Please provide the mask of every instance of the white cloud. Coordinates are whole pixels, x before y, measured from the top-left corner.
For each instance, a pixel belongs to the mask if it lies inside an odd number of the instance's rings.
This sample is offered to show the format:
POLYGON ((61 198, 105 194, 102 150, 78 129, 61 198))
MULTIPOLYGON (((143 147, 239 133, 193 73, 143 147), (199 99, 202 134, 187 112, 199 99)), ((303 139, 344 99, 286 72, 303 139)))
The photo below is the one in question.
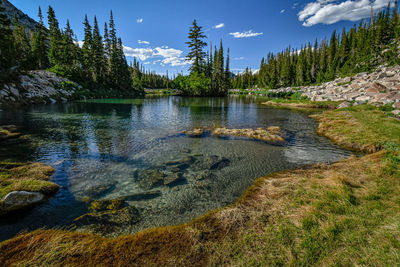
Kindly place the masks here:
POLYGON ((143 44, 150 45, 150 42, 141 40, 138 40, 138 44, 143 44))
POLYGON ((296 2, 292 5, 292 9, 296 9, 299 4, 300 3, 296 2))
POLYGON ((233 60, 244 60, 246 58, 242 57, 235 57, 237 58, 233 58, 233 60))
POLYGON ((142 23, 143 22, 143 18, 138 18, 137 21, 137 23, 142 23))
MULTIPOLYGON (((189 64, 185 57, 182 57, 183 51, 165 46, 153 48, 133 48, 124 46, 124 54, 128 57, 135 57, 143 61, 152 58, 161 58, 154 61, 153 64, 159 63, 163 66, 167 65, 176 66, 183 66, 189 64)), ((143 64, 150 64, 150 62, 146 62, 143 64)))
POLYGON ((279 12, 282 14, 286 12, 285 11, 287 10, 283 9, 279 12))
POLYGON ((219 23, 221 24, 218 24, 212 27, 215 29, 223 28, 225 25, 224 23, 219 23))
POLYGON ((143 61, 148 59, 149 58, 153 57, 154 52, 153 49, 149 48, 133 48, 125 46, 124 47, 124 54, 129 57, 134 57, 138 58, 143 61))
POLYGON ((353 21, 357 21, 364 18, 370 17, 371 13, 371 7, 376 12, 386 7, 391 0, 348 0, 344 1, 332 0, 317 0, 307 4, 298 14, 298 19, 303 22, 303 26, 307 26, 307 27, 322 23, 323 24, 332 24, 342 20, 353 21))
POLYGON ((155 56, 161 56, 165 59, 161 60, 162 64, 169 64, 172 66, 183 66, 189 64, 189 62, 183 57, 182 56, 183 51, 181 50, 176 49, 172 48, 169 48, 166 46, 162 47, 158 47, 154 49, 155 51, 155 56))
POLYGON ((235 38, 244 38, 255 37, 263 34, 262 32, 260 33, 254 32, 251 30, 244 32, 240 32, 228 33, 231 35, 235 38))

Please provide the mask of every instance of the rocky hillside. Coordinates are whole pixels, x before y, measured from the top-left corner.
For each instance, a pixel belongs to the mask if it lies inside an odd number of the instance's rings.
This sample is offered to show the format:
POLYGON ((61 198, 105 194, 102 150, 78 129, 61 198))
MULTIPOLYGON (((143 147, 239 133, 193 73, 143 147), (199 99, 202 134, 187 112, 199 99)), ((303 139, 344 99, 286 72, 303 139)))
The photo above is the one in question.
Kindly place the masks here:
POLYGON ((44 71, 29 71, 28 73, 20 75, 20 82, 7 84, 0 88, 0 103, 12 104, 13 103, 23 104, 38 103, 53 103, 59 101, 66 101, 70 99, 74 99, 82 89, 83 87, 67 79, 50 72, 44 71))
POLYGON ((343 101, 354 102, 358 104, 367 103, 378 105, 394 104, 393 106, 396 110, 400 110, 400 66, 390 67, 381 66, 374 73, 360 73, 352 77, 342 78, 316 86, 305 86, 297 88, 290 87, 270 90, 270 92, 278 93, 301 92, 303 96, 309 97, 312 101, 343 101))
POLYGON ((18 9, 7 0, 0 0, 0 5, 4 7, 5 8, 5 12, 9 18, 11 22, 14 20, 14 16, 16 16, 19 21, 20 24, 24 25, 27 29, 34 30, 36 29, 37 22, 24 13, 18 9))

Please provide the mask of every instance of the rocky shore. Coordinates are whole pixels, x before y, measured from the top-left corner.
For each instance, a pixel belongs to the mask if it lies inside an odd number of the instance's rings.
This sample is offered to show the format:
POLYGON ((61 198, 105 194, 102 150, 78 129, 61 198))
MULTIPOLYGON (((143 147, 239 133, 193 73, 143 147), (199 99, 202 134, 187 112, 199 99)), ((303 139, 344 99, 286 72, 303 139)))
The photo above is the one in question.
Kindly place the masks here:
MULTIPOLYGON (((341 78, 319 85, 281 88, 268 90, 268 93, 282 94, 299 93, 303 96, 308 98, 312 101, 318 102, 337 101, 344 101, 344 104, 338 107, 343 107, 350 106, 350 103, 361 104, 365 104, 366 103, 378 106, 387 105, 392 105, 394 109, 393 114, 400 115, 400 66, 389 67, 385 66, 381 66, 371 73, 360 73, 352 77, 341 78)), ((257 89, 249 89, 249 94, 257 94, 257 89)))
POLYGON ((50 72, 41 70, 39 71, 30 71, 19 76, 19 81, 17 82, 7 84, 0 86, 0 104, 23 104, 44 103, 65 102, 75 97, 78 91, 83 90, 83 87, 74 82, 50 72))

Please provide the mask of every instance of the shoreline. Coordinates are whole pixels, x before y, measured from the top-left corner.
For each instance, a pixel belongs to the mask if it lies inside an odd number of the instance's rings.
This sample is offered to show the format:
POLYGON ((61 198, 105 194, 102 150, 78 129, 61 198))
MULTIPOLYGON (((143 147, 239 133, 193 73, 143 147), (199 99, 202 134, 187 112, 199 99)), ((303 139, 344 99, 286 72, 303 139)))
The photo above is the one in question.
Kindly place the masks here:
MULTIPOLYGON (((0 251, 4 252, 4 260, 22 250, 23 243, 50 240, 57 239, 63 235, 63 242, 78 244, 82 242, 97 243, 100 247, 109 249, 107 255, 113 260, 109 264, 125 263, 138 264, 146 262, 156 264, 168 264, 173 258, 175 263, 196 263, 200 265, 208 264, 210 259, 206 248, 222 242, 228 234, 234 238, 241 230, 241 225, 248 223, 242 209, 250 209, 249 213, 256 212, 259 207, 253 202, 260 197, 270 197, 279 199, 283 196, 278 193, 274 196, 269 195, 273 190, 269 192, 264 190, 265 184, 269 187, 275 183, 280 183, 287 176, 296 176, 289 181, 297 184, 296 175, 308 173, 330 172, 342 166, 351 165, 357 166, 358 162, 374 162, 380 166, 383 166, 382 158, 386 155, 386 150, 378 152, 384 147, 367 144, 361 140, 351 142, 342 136, 338 135, 330 128, 326 128, 327 121, 323 120, 320 114, 315 117, 319 122, 319 134, 326 136, 339 145, 353 144, 349 146, 354 150, 371 153, 358 159, 351 157, 328 166, 323 164, 311 166, 303 169, 285 171, 258 178, 235 203, 226 207, 211 211, 188 223, 184 224, 150 229, 133 235, 123 236, 116 238, 104 238, 97 235, 57 230, 39 230, 26 234, 19 235, 9 240, 0 243, 0 251), (126 261, 121 262, 121 253, 109 254, 124 243, 124 253, 126 261), (153 255, 146 253, 154 250, 158 251, 153 255)), ((105 252, 101 248, 99 252, 92 251, 87 253, 91 263, 100 263, 100 259, 105 252)), ((73 258, 74 256, 67 253, 68 257, 61 263, 79 264, 79 260, 73 258)), ((29 243, 35 248, 29 248, 32 253, 36 250, 44 252, 45 245, 29 243)), ((347 178, 340 183, 354 183, 347 178)), ((326 111, 342 115, 343 111, 326 111)), ((83 255, 81 260, 89 260, 83 255)), ((343 122, 340 116, 336 121, 343 122)), ((19 262, 28 259, 22 257, 19 262)), ((42 262, 46 262, 46 259, 41 258, 42 262)), ((335 120, 330 117, 330 123, 335 120)), ((350 138, 352 133, 346 133, 350 138)), ((10 259, 11 264, 14 259, 10 259)))

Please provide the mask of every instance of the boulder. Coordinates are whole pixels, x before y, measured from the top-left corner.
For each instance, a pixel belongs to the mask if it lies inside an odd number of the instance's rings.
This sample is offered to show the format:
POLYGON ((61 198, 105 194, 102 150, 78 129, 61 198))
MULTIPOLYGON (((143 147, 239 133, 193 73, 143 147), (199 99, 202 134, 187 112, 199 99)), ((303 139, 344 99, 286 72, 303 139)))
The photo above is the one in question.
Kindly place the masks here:
POLYGON ((372 88, 368 88, 366 91, 366 95, 371 96, 373 96, 379 94, 380 92, 378 89, 374 88, 370 87, 372 88))
POLYGON ((2 209, 5 211, 13 211, 26 208, 40 203, 41 202, 45 199, 45 197, 42 193, 36 192, 18 191, 14 191, 12 192, 11 192, 5 196, 2 205, 2 209))
POLYGON ((396 102, 393 104, 393 108, 398 109, 400 110, 400 102, 396 102))
POLYGON ((9 85, 9 90, 14 96, 19 97, 19 90, 17 88, 10 86, 9 85))
POLYGON ((400 110, 394 110, 391 112, 395 115, 400 115, 400 110))
POLYGON ((345 101, 339 105, 338 106, 337 108, 339 109, 342 108, 347 108, 351 106, 351 103, 346 101, 345 101))

